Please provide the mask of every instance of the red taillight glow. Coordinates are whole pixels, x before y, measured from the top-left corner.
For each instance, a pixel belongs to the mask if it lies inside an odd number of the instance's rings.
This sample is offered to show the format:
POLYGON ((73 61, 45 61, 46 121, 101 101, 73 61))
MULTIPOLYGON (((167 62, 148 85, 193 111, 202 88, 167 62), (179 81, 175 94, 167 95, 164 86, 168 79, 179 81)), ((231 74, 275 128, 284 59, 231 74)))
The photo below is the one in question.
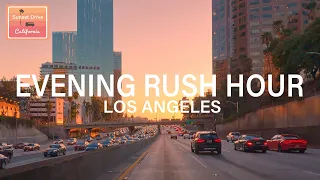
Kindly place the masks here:
POLYGON ((214 140, 216 143, 221 143, 221 139, 219 138, 214 140))
POLYGON ((307 141, 306 140, 302 140, 302 142, 303 144, 307 144, 307 141))
POLYGON ((267 146, 268 145, 267 142, 264 142, 264 146, 267 146))
POLYGON ((247 140, 246 145, 251 146, 253 145, 253 143, 249 141, 248 142, 247 140))
POLYGON ((206 141, 202 139, 198 139, 197 142, 198 143, 202 143, 206 141))

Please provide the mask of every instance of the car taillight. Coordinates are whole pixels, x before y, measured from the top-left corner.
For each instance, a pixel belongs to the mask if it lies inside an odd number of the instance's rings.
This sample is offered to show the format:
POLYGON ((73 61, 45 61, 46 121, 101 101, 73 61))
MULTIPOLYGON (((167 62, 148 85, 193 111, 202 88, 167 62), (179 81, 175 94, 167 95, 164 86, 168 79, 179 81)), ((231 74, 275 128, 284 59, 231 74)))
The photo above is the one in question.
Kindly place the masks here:
POLYGON ((246 145, 251 146, 254 144, 250 141, 248 141, 247 140, 246 145))
POLYGON ((307 141, 306 140, 302 140, 302 142, 303 144, 307 144, 307 141))
POLYGON ((216 143, 221 143, 221 139, 219 138, 214 140, 216 143))
POLYGON ((267 146, 267 142, 264 142, 264 146, 267 146))
POLYGON ((202 139, 199 139, 195 142, 200 143, 202 143, 206 141, 202 139))
POLYGON ((234 137, 232 134, 231 138, 233 139, 234 137))

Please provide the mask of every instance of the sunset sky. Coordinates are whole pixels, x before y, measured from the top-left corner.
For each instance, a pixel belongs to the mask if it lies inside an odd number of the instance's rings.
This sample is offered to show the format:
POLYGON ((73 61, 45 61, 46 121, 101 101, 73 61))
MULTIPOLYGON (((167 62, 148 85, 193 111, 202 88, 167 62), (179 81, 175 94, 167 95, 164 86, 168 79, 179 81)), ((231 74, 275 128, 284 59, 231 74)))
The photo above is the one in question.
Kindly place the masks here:
MULTIPOLYGON (((114 51, 122 51, 123 55, 122 61, 123 67, 123 74, 127 73, 133 75, 136 80, 136 96, 135 98, 139 111, 133 116, 146 116, 153 119, 157 115, 149 113, 141 114, 140 112, 145 99, 144 94, 144 75, 148 73, 151 74, 167 74, 169 75, 178 74, 182 75, 190 73, 196 75, 203 74, 210 76, 212 71, 211 58, 211 0, 114 0, 114 51)), ((39 68, 42 62, 52 62, 52 41, 50 36, 52 31, 75 31, 77 26, 76 19, 76 0, 0 0, 0 7, 1 17, 0 22, 3 26, 0 26, 1 61, 0 72, 0 76, 4 76, 8 78, 21 74, 39 74, 39 68), (6 5, 45 5, 49 6, 49 39, 45 40, 7 40, 6 19, 6 5)), ((165 114, 158 114, 158 118, 170 118, 174 115, 167 113, 165 114)), ((174 99, 179 100, 183 96, 178 96, 174 98, 169 98, 162 96, 161 99, 168 100, 174 99)), ((175 117, 181 117, 180 113, 175 117)), ((150 100, 156 99, 151 96, 150 100)))

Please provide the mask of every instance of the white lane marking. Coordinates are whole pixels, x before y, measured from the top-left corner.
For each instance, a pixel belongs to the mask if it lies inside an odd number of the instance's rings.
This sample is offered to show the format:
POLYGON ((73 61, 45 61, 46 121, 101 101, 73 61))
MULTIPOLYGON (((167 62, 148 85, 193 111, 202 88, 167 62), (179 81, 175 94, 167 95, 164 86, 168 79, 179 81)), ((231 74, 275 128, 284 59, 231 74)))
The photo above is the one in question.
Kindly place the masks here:
POLYGON ((318 173, 313 172, 309 171, 302 170, 304 171, 301 172, 303 172, 314 175, 319 176, 320 176, 320 174, 318 173))
MULTIPOLYGON (((207 166, 205 165, 198 159, 191 154, 189 153, 190 156, 194 159, 201 165, 205 168, 207 168, 207 166)), ((181 145, 181 144, 174 141, 174 143, 179 145, 181 147, 187 150, 190 150, 184 146, 181 145)))

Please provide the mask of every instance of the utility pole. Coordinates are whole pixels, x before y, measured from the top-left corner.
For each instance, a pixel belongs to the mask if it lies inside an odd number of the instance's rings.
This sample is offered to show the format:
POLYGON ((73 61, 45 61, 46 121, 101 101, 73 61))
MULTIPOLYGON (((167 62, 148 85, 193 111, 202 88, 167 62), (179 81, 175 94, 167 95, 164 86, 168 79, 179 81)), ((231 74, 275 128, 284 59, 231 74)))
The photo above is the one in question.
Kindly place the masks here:
POLYGON ((18 129, 17 131, 18 126, 17 121, 17 111, 16 109, 14 113, 15 119, 15 125, 16 123, 15 128, 15 132, 16 130, 15 135, 15 144, 17 144, 17 143, 18 139, 17 141, 18 137, 17 134, 18 136, 18 129))

